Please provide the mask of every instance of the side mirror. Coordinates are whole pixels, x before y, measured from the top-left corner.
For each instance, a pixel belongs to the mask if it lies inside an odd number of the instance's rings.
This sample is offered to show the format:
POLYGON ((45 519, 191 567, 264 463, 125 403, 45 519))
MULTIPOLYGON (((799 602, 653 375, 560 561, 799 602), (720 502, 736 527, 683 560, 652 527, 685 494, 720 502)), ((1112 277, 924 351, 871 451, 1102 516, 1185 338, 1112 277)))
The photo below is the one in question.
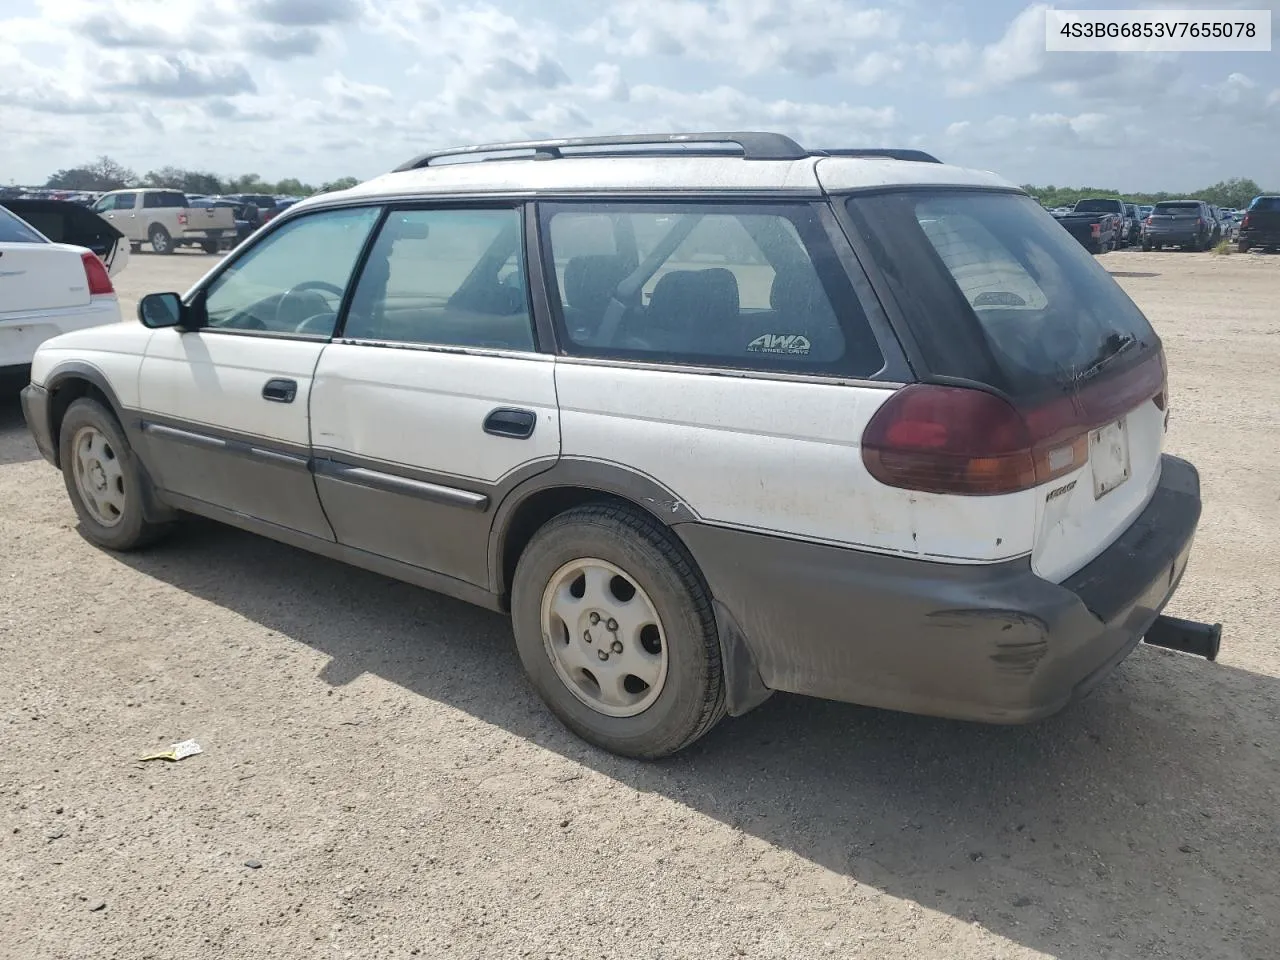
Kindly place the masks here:
POLYGON ((188 319, 187 310, 178 293, 149 293, 139 301, 137 311, 139 321, 146 327, 153 329, 187 326, 183 321, 188 319))

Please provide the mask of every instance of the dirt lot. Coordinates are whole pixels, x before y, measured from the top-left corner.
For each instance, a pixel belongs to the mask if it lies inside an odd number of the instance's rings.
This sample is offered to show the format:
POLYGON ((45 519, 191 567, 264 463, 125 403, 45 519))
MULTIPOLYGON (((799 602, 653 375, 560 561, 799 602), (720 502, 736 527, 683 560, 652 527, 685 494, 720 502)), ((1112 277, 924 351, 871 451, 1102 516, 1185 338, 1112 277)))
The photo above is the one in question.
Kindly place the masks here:
MULTIPOLYGON (((1225 622, 1220 664, 1142 647, 1092 697, 1032 728, 984 728, 778 695, 747 718, 727 722, 675 761, 648 766, 587 749, 552 720, 524 683, 504 620, 446 599, 233 531, 198 523, 162 548, 132 557, 109 556, 80 539, 59 476, 36 456, 12 399, 0 403, 0 839, 0 958, 63 958, 703 957, 1028 958, 1273 958, 1280 955, 1280 662, 1277 642, 1280 434, 1280 256, 1113 253, 1103 258, 1166 338, 1172 372, 1172 450, 1201 467, 1206 505, 1196 554, 1170 613, 1225 622), (191 736, 206 753, 171 766, 135 758, 191 736)), ((124 293, 188 287, 213 258, 137 256, 120 282, 124 293)))

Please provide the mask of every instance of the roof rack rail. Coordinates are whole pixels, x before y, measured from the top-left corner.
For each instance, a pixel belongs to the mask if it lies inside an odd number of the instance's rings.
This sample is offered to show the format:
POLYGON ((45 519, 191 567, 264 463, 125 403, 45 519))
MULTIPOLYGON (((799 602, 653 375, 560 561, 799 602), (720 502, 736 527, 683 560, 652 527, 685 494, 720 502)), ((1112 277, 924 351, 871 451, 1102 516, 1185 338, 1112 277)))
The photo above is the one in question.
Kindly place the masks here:
POLYGON ((879 158, 914 162, 941 163, 941 161, 932 155, 920 150, 900 148, 834 148, 828 149, 814 150, 810 152, 812 156, 879 158))
POLYGON ((788 136, 776 133, 744 131, 737 132, 653 134, 524 141, 449 148, 422 154, 397 167, 393 173, 429 167, 433 162, 447 158, 562 160, 566 151, 579 151, 578 156, 618 156, 672 155, 713 156, 724 155, 726 147, 738 147, 742 158, 749 160, 801 160, 812 154, 788 136), (485 154, 530 153, 528 157, 489 157, 485 154), (685 145, 701 146, 705 149, 684 149, 685 145), (720 145, 720 149, 711 150, 712 145, 720 145))

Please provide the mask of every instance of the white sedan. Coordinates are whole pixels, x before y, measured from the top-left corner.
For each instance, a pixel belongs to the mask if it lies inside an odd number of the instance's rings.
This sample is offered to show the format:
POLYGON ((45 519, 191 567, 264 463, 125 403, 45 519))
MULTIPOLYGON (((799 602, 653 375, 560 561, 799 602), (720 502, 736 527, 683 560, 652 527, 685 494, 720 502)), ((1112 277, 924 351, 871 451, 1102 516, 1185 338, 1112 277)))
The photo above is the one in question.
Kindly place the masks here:
POLYGON ((128 254, 118 246, 107 254, 107 263, 88 248, 55 242, 4 207, 0 205, 0 376, 26 376, 38 345, 60 333, 121 322, 119 303, 110 277, 111 265, 128 254))

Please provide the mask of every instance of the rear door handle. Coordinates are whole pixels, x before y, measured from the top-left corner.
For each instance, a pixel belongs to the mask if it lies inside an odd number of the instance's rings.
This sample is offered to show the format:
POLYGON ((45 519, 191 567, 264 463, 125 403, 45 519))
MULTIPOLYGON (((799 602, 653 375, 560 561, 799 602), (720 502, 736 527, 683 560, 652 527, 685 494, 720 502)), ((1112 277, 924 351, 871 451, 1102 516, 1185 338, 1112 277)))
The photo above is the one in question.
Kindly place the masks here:
POLYGON ((291 379, 273 378, 266 383, 262 391, 263 398, 270 401, 285 403, 293 402, 297 394, 297 382, 291 379))
POLYGON ((511 408, 498 408, 489 413, 484 422, 483 428, 486 433, 497 436, 520 439, 527 439, 533 434, 536 423, 536 415, 533 411, 511 408))

